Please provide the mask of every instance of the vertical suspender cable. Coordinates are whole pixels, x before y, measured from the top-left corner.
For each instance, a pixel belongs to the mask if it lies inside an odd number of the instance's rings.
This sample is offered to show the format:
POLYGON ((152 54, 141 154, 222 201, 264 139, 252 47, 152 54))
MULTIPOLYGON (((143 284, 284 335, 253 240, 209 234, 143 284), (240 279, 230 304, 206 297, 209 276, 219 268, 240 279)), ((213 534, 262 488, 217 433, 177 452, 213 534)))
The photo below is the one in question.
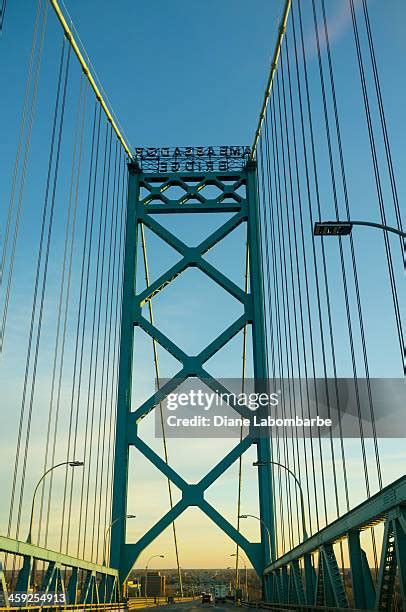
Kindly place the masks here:
MULTIPOLYGON (((292 206, 293 234, 295 258, 296 277, 298 296, 298 305, 300 328, 301 347, 299 348, 299 339, 297 339, 297 362, 298 376, 301 381, 302 373, 300 354, 300 349, 302 350, 303 370, 305 379, 306 391, 306 397, 309 398, 307 351, 305 332, 305 328, 301 276, 300 256, 302 257, 304 274, 306 282, 308 277, 306 251, 304 245, 302 205, 296 133, 295 116, 293 102, 292 84, 290 68, 289 45, 289 37, 286 35, 285 40, 288 90, 289 94, 288 99, 290 103, 290 116, 292 128, 293 156, 294 167, 296 182, 296 189, 298 205, 298 210, 296 213, 296 206, 294 202, 292 172, 290 167, 290 175, 292 206), (302 240, 302 250, 300 253, 300 247, 298 239, 299 230, 301 230, 302 240), (300 224, 298 229, 299 220, 300 224)), ((306 435, 304 427, 302 430, 303 446, 304 466, 306 478, 306 484, 308 507, 310 509, 311 505, 310 500, 309 475, 307 454, 306 435)), ((306 400, 303 396, 303 387, 300 382, 299 390, 302 418, 305 419, 304 406, 306 400)), ((312 532, 312 516, 309 509, 309 517, 310 532, 312 532)), ((313 438, 310 434, 311 453, 313 457, 313 438)))
MULTIPOLYGON (((72 168, 72 172, 75 172, 75 183, 73 187, 73 192, 74 205, 68 268, 67 286, 65 302, 65 307, 62 337, 62 346, 61 350, 62 356, 60 361, 56 404, 57 415, 59 415, 60 409, 62 390, 62 383, 64 364, 64 353, 68 323, 69 304, 71 292, 72 268, 74 252, 75 252, 77 221, 79 190, 79 186, 81 174, 85 122, 86 120, 86 106, 87 84, 86 80, 84 80, 83 98, 81 111, 80 124, 78 127, 78 149, 76 169, 72 168)), ((57 444, 58 418, 55 419, 53 447, 51 463, 53 463, 56 452, 57 444)), ((50 514, 51 510, 51 486, 48 502, 45 537, 47 539, 50 514)), ((62 553, 62 543, 63 531, 65 523, 62 521, 61 537, 60 544, 60 550, 62 553)), ((75 455, 71 456, 68 454, 72 459, 76 459, 75 455)), ((72 502, 72 492, 70 498, 70 505, 72 502)))
MULTIPOLYGON (((78 311, 75 338, 75 344, 73 366, 72 387, 70 401, 70 405, 69 424, 66 457, 68 461, 71 454, 71 440, 74 417, 74 409, 76 390, 76 384, 78 365, 79 364, 78 400, 77 404, 76 423, 78 419, 79 399, 79 394, 81 386, 82 363, 83 355, 83 336, 81 350, 79 350, 80 340, 80 332, 83 313, 83 335, 85 327, 87 298, 83 299, 83 291, 88 282, 85 279, 87 245, 90 240, 89 250, 91 246, 93 223, 89 223, 90 215, 90 199, 93 170, 97 172, 98 146, 98 136, 96 136, 98 102, 95 102, 94 106, 89 173, 85 220, 80 279, 78 311), (94 153, 96 138, 97 144, 96 155, 94 153)), ((65 509, 68 481, 68 471, 65 475, 62 511, 61 531, 65 521, 65 509)), ((70 531, 71 503, 69 504, 68 515, 66 522, 67 526, 67 534, 65 551, 68 552, 68 538, 70 531)), ((71 474, 70 491, 69 499, 72 500, 74 469, 71 474)), ((76 436, 72 454, 72 456, 76 456, 76 436)), ((100 127, 100 112, 99 114, 99 129, 100 127)))
MULTIPOLYGON (((280 182, 279 159, 277 151, 276 131, 275 97, 273 89, 271 96, 269 107, 268 107, 271 125, 271 134, 273 166, 274 177, 275 195, 270 203, 275 205, 271 208, 272 214, 272 244, 274 245, 273 254, 273 264, 275 307, 276 331, 278 354, 278 376, 281 389, 284 376, 283 343, 282 316, 282 300, 280 297, 280 286, 282 282, 280 278, 280 258, 278 258, 278 250, 280 250, 280 244, 278 239, 280 199, 281 197, 280 182)), ((285 519, 284 500, 286 496, 283 493, 283 487, 282 472, 278 469, 278 481, 281 519, 281 537, 282 555, 286 550, 285 527, 285 519)), ((276 459, 278 463, 283 463, 281 455, 281 442, 279 430, 276 431, 276 459)), ((280 409, 278 404, 276 410, 280 409)), ((286 485, 286 479, 284 479, 286 485)))
MULTIPOLYGON (((142 248, 146 287, 148 288, 150 283, 145 233, 144 225, 141 222, 140 226, 141 240, 141 248, 142 248)), ((175 521, 172 521, 172 527, 177 567, 180 590, 182 597, 183 595, 183 588, 181 572, 177 537, 175 521)), ((168 451, 163 416, 162 403, 160 402, 159 406, 162 431, 164 458, 166 464, 168 464, 168 451)), ((156 384, 159 386, 160 375, 159 370, 157 344, 155 338, 152 338, 153 357, 155 370, 156 384)), ((169 478, 167 480, 170 506, 171 510, 173 507, 173 503, 172 484, 169 478)), ((149 320, 152 325, 154 322, 152 304, 152 300, 148 300, 148 304, 149 320)))
MULTIPOLYGON (((393 163, 390 143, 385 115, 379 75, 375 53, 373 38, 368 9, 366 0, 362 0, 369 47, 373 70, 374 80, 378 103, 382 129, 384 140, 386 156, 390 179, 393 200, 398 230, 403 231, 401 211, 398 196, 396 180, 393 163)), ((406 240, 400 237, 400 243, 404 266, 406 266, 406 240)), ((324 0, 323 1, 323 11, 324 9, 324 0)))
MULTIPOLYGON (((125 220, 127 208, 126 206, 127 200, 126 187, 126 166, 124 156, 122 154, 120 161, 122 168, 122 177, 119 177, 119 186, 117 198, 121 201, 120 222, 117 267, 117 279, 115 297, 114 328, 113 339, 113 360, 109 402, 110 404, 110 411, 107 460, 107 480, 110 475, 110 485, 106 486, 105 507, 104 519, 105 529, 107 528, 107 519, 108 513, 111 517, 111 504, 113 484, 114 454, 114 444, 112 444, 112 438, 114 430, 117 408, 118 374, 120 346, 119 339, 119 322, 123 289, 122 279, 124 263, 125 228, 126 226, 125 220), (118 197, 121 192, 121 198, 118 197)), ((106 556, 106 564, 108 559, 106 556)))
MULTIPOLYGON (((25 478, 25 473, 27 462, 31 427, 31 423, 34 400, 40 343, 41 337, 43 314, 48 271, 49 259, 55 209, 60 157, 61 149, 68 81, 71 52, 69 45, 67 54, 60 113, 58 134, 51 199, 51 203, 49 215, 45 254, 39 310, 37 326, 37 333, 35 347, 30 397, 25 445, 22 474, 22 478, 17 526, 19 524, 23 501, 25 478)), ((63 40, 63 49, 64 51, 65 40, 63 40)), ((48 184, 46 198, 48 198, 48 184)), ((61 57, 63 59, 63 52, 61 57)))
MULTIPOLYGON (((300 350, 299 331, 299 323, 302 305, 298 256, 297 245, 297 232, 293 180, 293 153, 291 156, 292 142, 292 138, 296 138, 293 132, 293 125, 291 131, 289 130, 287 100, 285 82, 284 54, 281 49, 281 76, 284 116, 284 121, 286 136, 286 155, 288 162, 288 181, 290 200, 290 207, 286 198, 286 211, 288 235, 289 255, 289 263, 292 291, 292 297, 291 301, 293 308, 294 334, 294 345, 296 353, 296 360, 297 377, 301 380, 300 350), (294 266, 295 262, 297 269, 295 275, 294 266)), ((298 429, 296 426, 296 449, 294 448, 293 431, 292 432, 292 439, 294 470, 298 477, 299 481, 302 481, 298 429)), ((291 347, 292 361, 292 375, 293 409, 296 413, 297 399, 295 389, 293 355, 293 350, 291 347)), ((301 512, 298 486, 294 487, 296 502, 296 517, 297 525, 300 525, 300 514, 301 512)), ((299 401, 303 415, 304 408, 303 401, 302 385, 300 381, 298 391, 299 401)), ((286 52, 286 60, 287 70, 289 71, 288 37, 287 34, 284 39, 286 52)), ((288 71, 286 82, 290 76, 288 71)), ((306 456, 306 448, 304 444, 304 450, 306 456)))
MULTIPOLYGON (((27 390, 33 340, 35 319, 37 304, 40 274, 42 259, 49 200, 49 194, 54 153, 57 125, 57 120, 60 102, 61 89, 65 54, 65 39, 64 37, 61 53, 56 97, 53 122, 49 161, 43 210, 42 215, 41 232, 37 262, 33 301, 31 316, 29 338, 23 387, 23 393, 19 421, 18 438, 16 447, 16 451, 10 507, 8 529, 8 535, 10 534, 12 523, 17 476, 20 458, 20 453, 22 433, 25 414, 27 390)), ((22 474, 22 481, 20 489, 18 518, 17 516, 16 536, 18 539, 25 476, 26 454, 22 474)), ((29 430, 27 425, 26 443, 25 448, 27 449, 29 430)), ((37 335, 37 341, 39 341, 39 332, 37 335)))
MULTIPOLYGON (((94 170, 93 175, 93 182, 91 173, 89 178, 88 207, 90 206, 90 221, 89 246, 87 250, 86 263, 83 260, 82 275, 82 279, 84 273, 85 279, 84 283, 85 287, 84 299, 83 302, 84 306, 80 344, 79 377, 77 387, 77 392, 74 431, 75 446, 79 425, 80 405, 83 370, 83 358, 85 342, 85 336, 87 317, 87 311, 89 290, 90 268, 94 226, 95 228, 94 218, 96 195, 96 186, 98 171, 101 120, 102 110, 99 104, 95 104, 99 111, 97 123, 96 149, 94 170)), ((80 497, 79 520, 76 556, 80 556, 81 539, 82 531, 84 484, 84 479, 85 475, 83 470, 81 477, 80 490, 80 497)), ((83 457, 86 457, 87 447, 88 411, 86 410, 83 457)), ((90 352, 90 358, 92 358, 92 349, 90 352)))
MULTIPOLYGON (((283 52, 283 48, 281 48, 280 58, 281 66, 280 72, 281 80, 277 74, 277 88, 280 131, 280 138, 283 168, 284 197, 285 205, 280 211, 284 275, 285 281, 285 293, 286 297, 285 316, 287 320, 287 326, 289 342, 285 342, 288 359, 287 370, 289 390, 289 411, 296 410, 296 395, 294 381, 293 347, 292 343, 291 304, 293 308, 293 317, 295 333, 297 341, 297 328, 296 295, 293 271, 292 251, 291 226, 289 211, 289 205, 288 186, 291 186, 290 196, 293 197, 291 174, 291 162, 289 150, 289 133, 287 120, 283 52), (292 288, 292 300, 289 296, 287 258, 289 264, 290 276, 292 288), (286 148, 283 133, 283 126, 285 126, 286 148), (284 208, 286 212, 286 224, 283 218, 284 208), (288 239, 286 248, 285 230, 287 231, 288 239), (282 117, 281 105, 285 111, 282 117), (285 255, 288 250, 288 258, 285 255)), ((291 478, 286 474, 287 479, 289 495, 289 508, 291 519, 291 529, 292 547, 294 540, 294 522, 299 526, 299 507, 298 488, 293 485, 291 478), (296 519, 293 518, 293 511, 291 502, 292 494, 292 484, 296 510, 296 519)), ((294 444, 294 433, 292 428, 291 433, 291 442, 294 472, 300 477, 300 462, 297 466, 296 452, 299 446, 294 444)), ((285 438, 285 465, 290 470, 289 453, 289 446, 286 431, 285 438)), ((296 426, 296 441, 298 431, 296 426)))
MULTIPOLYGON (((7 248, 15 201, 15 193, 16 189, 20 158, 22 149, 22 143, 26 126, 29 103, 31 102, 30 109, 32 113, 34 96, 32 93, 30 100, 30 95, 33 77, 35 53, 37 46, 38 32, 41 20, 42 6, 42 0, 38 0, 37 5, 28 69, 25 87, 24 99, 21 116, 17 149, 14 163, 11 190, 2 247, 2 253, 0 263, 0 285, 2 284, 3 274, 7 252, 7 248)), ((34 85, 34 92, 37 87, 39 67, 40 62, 37 60, 35 68, 34 85)), ((42 28, 40 47, 41 49, 45 28, 44 29, 45 12, 44 14, 42 24, 42 28)), ((25 154, 28 155, 28 151, 29 147, 24 147, 25 154)))
POLYGON ((114 288, 111 279, 111 275, 113 232, 115 225, 116 212, 118 201, 116 197, 117 178, 118 170, 117 164, 119 155, 118 152, 118 143, 115 141, 115 156, 113 178, 113 189, 111 199, 111 210, 109 223, 110 229, 108 243, 108 267, 106 291, 107 291, 104 321, 103 353, 101 379, 99 424, 96 465, 95 469, 96 475, 96 481, 94 501, 94 512, 98 506, 98 512, 96 546, 96 550, 95 559, 99 560, 99 544, 104 545, 104 537, 100 532, 101 510, 101 504, 103 488, 104 458, 106 428, 107 412, 107 403, 104 398, 107 389, 109 380, 110 342, 111 339, 108 333, 108 322, 110 306, 110 298, 113 299, 114 288), (100 474, 99 490, 96 489, 100 474), (107 342, 107 334, 109 337, 107 342))
MULTIPOLYGON (((110 465, 112 450, 111 444, 113 431, 114 405, 114 390, 118 348, 117 342, 118 311, 120 299, 119 288, 121 284, 121 271, 122 239, 124 208, 124 201, 122 196, 125 192, 125 188, 121 178, 127 168, 120 149, 118 162, 118 166, 116 196, 116 213, 114 239, 113 254, 113 270, 112 285, 114 293, 112 297, 109 324, 109 339, 112 338, 111 348, 112 356, 111 368, 109 365, 107 372, 111 372, 106 387, 105 403, 109 406, 107 442, 107 464, 105 468, 106 477, 105 496, 104 503, 103 534, 108 527, 108 509, 110 506, 110 484, 109 480, 110 472, 110 465)), ((107 565, 107 556, 105 562, 107 565)))
POLYGON ((118 255, 116 292, 115 305, 114 339, 113 344, 115 348, 113 362, 113 375, 111 384, 110 399, 110 406, 109 445, 107 473, 110 478, 110 485, 106 490, 106 503, 105 524, 107 524, 107 502, 110 498, 110 522, 111 520, 111 502, 113 491, 114 450, 114 444, 111 444, 117 413, 118 376, 119 366, 120 342, 120 315, 122 303, 123 289, 124 253, 127 204, 128 182, 126 180, 127 172, 124 155, 122 157, 122 169, 121 206, 120 225, 118 255), (112 452, 110 457, 110 448, 112 448, 112 452))
MULTIPOLYGON (((261 207, 260 213, 262 213, 263 219, 262 223, 264 228, 263 234, 264 254, 264 265, 267 273, 263 275, 264 289, 264 297, 267 301, 264 307, 265 322, 267 327, 266 331, 267 347, 268 370, 271 375, 275 385, 276 377, 275 346, 274 331, 274 319, 272 297, 270 259, 269 232, 267 220, 267 210, 269 214, 271 200, 272 196, 270 184, 269 163, 268 158, 268 171, 265 163, 264 146, 264 137, 262 132, 259 139, 259 148, 257 172, 261 176, 261 180, 258 179, 259 200, 261 207)), ((273 508, 276 508, 275 484, 274 471, 270 468, 270 475, 272 488, 273 508)), ((279 543, 279 533, 277 527, 275 530, 275 545, 276 557, 278 557, 279 543)), ((265 135, 267 132, 267 112, 264 120, 265 128, 265 135)), ((271 433, 270 443, 272 453, 273 447, 272 432, 271 433)), ((273 247, 272 240, 270 245, 273 247)), ((275 526, 277 522, 275 519, 275 526)))
POLYGON ((7 6, 7 0, 2 0, 0 11, 0 36, 3 30, 5 14, 7 6))
MULTIPOLYGON (((87 469, 85 515, 83 538, 83 554, 85 556, 87 528, 90 518, 88 512, 92 473, 93 439, 95 420, 95 402, 98 373, 99 355, 100 329, 101 308, 104 279, 105 245, 107 230, 107 217, 109 182, 109 172, 111 160, 112 130, 110 125, 106 123, 106 134, 104 154, 103 173, 101 196, 101 207, 98 228, 98 240, 95 276, 95 289, 93 302, 92 323, 91 358, 91 363, 89 371, 89 378, 87 402, 87 418, 89 436, 88 441, 88 455, 86 461, 87 469), (88 418, 90 411, 90 424, 88 418)), ((94 560, 94 519, 93 517, 90 559, 94 560)))
MULTIPOLYGON (((318 219, 321 215, 321 209, 319 185, 316 156, 316 152, 311 105, 308 75, 305 45, 304 41, 302 17, 301 7, 299 2, 298 7, 300 36, 302 52, 305 88, 309 126, 311 150, 311 156, 315 189, 318 219)), ((317 305, 318 319, 322 353, 323 371, 325 383, 326 400, 329 414, 331 405, 330 400, 330 395, 327 378, 327 360, 321 304, 321 294, 314 235, 312 233, 312 249, 316 288, 317 305)), ((332 333, 332 327, 329 288, 325 256, 324 241, 321 242, 322 262, 322 268, 327 310, 327 321, 331 339, 332 333)), ((331 431, 330 434, 330 448, 332 463, 336 512, 339 513, 339 506, 336 470, 334 448, 331 431)), ((309 191, 308 204, 309 219, 311 226, 313 225, 313 216, 311 196, 309 191)), ((323 487, 323 494, 325 514, 325 520, 327 524, 327 510, 325 489, 323 487)), ((323 466, 323 459, 321 443, 320 444, 320 453, 321 463, 323 466)))
POLYGON ((37 42, 37 35, 42 7, 42 0, 38 0, 38 4, 32 44, 31 54, 25 91, 22 115, 17 149, 13 172, 12 184, 6 224, 6 228, 0 265, 0 287, 2 283, 4 268, 6 260, 10 226, 13 214, 15 195, 23 138, 28 115, 28 124, 24 147, 24 153, 18 195, 18 199, 9 266, 3 310, 0 327, 0 353, 2 353, 12 282, 17 242, 21 217, 25 182, 28 164, 33 123, 35 113, 39 79, 47 19, 48 5, 47 1, 43 10, 41 25, 40 41, 34 68, 33 64, 37 42), (32 93, 30 98, 31 83, 32 85, 32 93), (34 69, 34 76, 31 76, 34 69))
MULTIPOLYGON (((386 225, 386 212, 376 147, 374 132, 371 115, 367 85, 358 29, 357 20, 353 0, 350 0, 350 4, 358 64, 363 98, 370 144, 371 154, 378 200, 382 224, 386 225)), ((403 370, 406 375, 406 358, 405 341, 396 283, 393 266, 392 255, 388 232, 383 231, 384 242, 388 267, 388 272, 391 288, 395 320, 396 322, 403 370)))
MULTIPOLYGON (((298 49, 294 11, 292 11, 292 27, 295 55, 295 67, 297 87, 298 100, 300 115, 300 129, 303 148, 303 155, 305 174, 306 192, 309 207, 311 207, 311 196, 309 166, 308 155, 306 143, 304 111, 302 93, 299 65, 298 49)), ((317 410, 318 400, 316 386, 315 347, 315 343, 313 331, 312 311, 311 306, 308 268, 306 266, 305 279, 307 310, 307 324, 309 332, 310 351, 312 372, 310 379, 312 377, 315 394, 316 408, 317 410)), ((313 440, 313 436, 310 436, 311 446, 313 477, 314 487, 314 495, 316 507, 316 518, 317 530, 320 530, 317 489, 315 475, 316 477, 313 440)), ((318 436, 321 468, 322 487, 324 500, 325 500, 325 479, 320 436, 318 436)), ((300 205, 301 236, 302 248, 304 257, 305 257, 306 247, 304 231, 304 221, 302 208, 300 205)), ((313 265, 315 272, 316 287, 318 283, 317 268, 314 255, 313 260, 313 265)), ((309 390, 307 386, 307 401, 309 404, 309 390)), ((301 197, 298 202, 301 204, 301 197)), ((325 502, 324 505, 326 511, 325 502)))
MULTIPOLYGON (((239 533, 240 530, 241 499, 242 489, 242 476, 243 454, 240 454, 238 461, 238 477, 237 500, 237 521, 236 528, 239 533)), ((247 340, 247 323, 245 323, 243 330, 242 355, 242 379, 241 377, 242 384, 241 393, 243 394, 245 390, 246 366, 247 340)), ((247 295, 249 284, 249 252, 248 235, 246 238, 245 261, 244 286, 244 291, 247 295)), ((239 584, 239 547, 237 543, 236 547, 235 574, 235 589, 239 584)), ((240 427, 240 443, 243 438, 243 426, 240 427)))
MULTIPOLYGON (((358 316, 361 338, 365 372, 368 389, 368 399, 370 408, 378 477, 379 487, 382 488, 382 479, 381 468, 377 438, 370 380, 368 359, 365 332, 361 302, 357 266, 353 237, 351 233, 349 237, 351 257, 356 296, 358 316)), ((326 44, 333 104, 338 148, 339 152, 340 166, 346 214, 347 218, 351 218, 346 176, 340 126, 333 70, 328 27, 326 16, 324 0, 321 1, 322 7, 324 28, 326 44)), ((349 502, 347 480, 345 473, 345 481, 347 508, 349 510, 349 502)), ((342 435, 340 437, 342 442, 342 435)))
MULTIPOLYGON (((283 208, 287 206, 287 201, 283 204, 283 195, 286 191, 285 160, 282 138, 282 123, 279 78, 279 73, 276 73, 276 87, 273 92, 275 103, 274 107, 275 129, 274 133, 279 197, 276 201, 276 218, 277 238, 279 257, 278 256, 281 284, 281 316, 282 326, 281 335, 284 339, 284 345, 281 351, 285 358, 281 360, 283 369, 281 373, 283 381, 283 392, 286 400, 281 403, 282 419, 286 418, 286 407, 290 402, 290 385, 289 381, 290 367, 290 354, 289 350, 290 334, 290 324, 286 261, 284 233, 283 208), (275 116, 278 109, 278 117, 275 116)), ((289 542, 289 549, 293 548, 293 531, 291 497, 291 480, 284 471, 283 476, 285 487, 285 496, 287 511, 287 518, 289 542)), ((282 435, 283 464, 289 467, 287 431, 284 427, 282 435)), ((282 49, 279 57, 282 58, 282 49)))
MULTIPOLYGON (((76 225, 77 198, 74 197, 74 188, 77 159, 81 154, 80 120, 82 109, 82 103, 84 103, 83 81, 81 80, 77 106, 75 131, 69 194, 69 200, 65 231, 63 260, 57 313, 56 337, 55 342, 51 384, 45 452, 43 468, 43 473, 55 463, 56 442, 59 416, 62 371, 63 367, 69 297, 70 292, 71 262, 76 225), (54 431, 52 449, 50 454, 51 435, 51 429, 52 421, 54 421, 54 431), (60 352, 60 361, 59 370, 57 367, 60 352), (49 454, 52 458, 48 464, 49 454), (59 372, 58 381, 57 379, 57 368, 59 372), (67 276, 67 284, 65 281, 67 276)), ((41 530, 43 506, 46 487, 43 480, 40 500, 38 539, 39 540, 41 530)), ((45 547, 47 540, 49 513, 52 491, 53 473, 51 471, 49 481, 48 507, 45 537, 45 547)), ((82 122, 82 137, 83 135, 83 120, 82 122)))

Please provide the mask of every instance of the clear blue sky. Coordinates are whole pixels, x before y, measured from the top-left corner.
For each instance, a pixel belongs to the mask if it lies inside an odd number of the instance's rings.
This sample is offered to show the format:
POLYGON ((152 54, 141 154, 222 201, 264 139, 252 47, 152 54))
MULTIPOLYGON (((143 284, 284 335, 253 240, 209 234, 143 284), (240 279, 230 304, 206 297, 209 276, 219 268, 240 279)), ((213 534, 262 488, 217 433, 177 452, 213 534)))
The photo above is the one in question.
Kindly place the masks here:
MULTIPOLYGON (((282 1, 198 0, 124 0, 120 2, 66 0, 66 5, 106 92, 132 146, 252 144, 281 10, 282 1)), ((43 201, 43 169, 46 163, 61 36, 58 23, 50 9, 38 104, 24 204, 10 321, 10 340, 6 348, 11 367, 4 358, 0 377, 7 427, 2 428, 0 438, 11 464, 26 344, 27 316, 30 306, 24 298, 32 289, 39 211, 43 201)), ((366 135, 355 63, 353 36, 346 0, 328 0, 328 13, 348 175, 353 209, 359 217, 378 219, 378 208, 371 178, 371 164, 366 151, 366 135)), ((369 6, 401 204, 403 211, 406 191, 406 162, 404 110, 406 106, 406 79, 403 60, 406 55, 406 4, 401 0, 385 3, 369 0, 369 6)), ((0 221, 4 224, 36 2, 19 0, 8 3, 4 32, 0 39, 1 118, 0 221)), ((369 298, 366 317, 374 375, 400 376, 398 353, 394 347, 393 318, 381 316, 390 308, 387 280, 382 264, 383 242, 371 233, 357 235, 363 291, 369 298)), ((206 302, 193 291, 192 273, 183 283, 184 294, 169 293, 157 299, 156 311, 164 330, 176 340, 201 346, 206 338, 206 329, 219 329, 238 313, 231 301, 199 283, 206 302), (185 334, 186 325, 192 324, 197 310, 202 324, 185 334)), ((195 509, 178 521, 183 566, 225 566, 234 546, 219 533, 215 545, 206 543, 216 531, 206 519, 200 520, 195 509), (196 548, 202 555, 196 559, 196 548)), ((138 518, 129 527, 129 537, 136 537, 167 509, 165 483, 145 464, 136 474, 137 490, 129 496, 138 518), (155 500, 158 483, 163 493, 155 500)), ((49 393, 46 367, 50 363, 56 314, 51 311, 56 298, 50 298, 47 321, 50 331, 43 339, 44 360, 36 404, 36 427, 31 445, 29 485, 34 482, 39 468, 33 459, 42 453, 41 422, 49 393)), ((170 445, 172 459, 186 477, 195 478, 202 473, 202 457, 209 459, 202 441, 189 441, 180 449, 170 445)), ((228 471, 209 496, 231 521, 235 518, 236 472, 228 471)), ((308 45, 311 88, 319 88, 310 10, 305 13, 305 35, 308 45)), ((244 510, 256 514, 256 485, 248 455, 244 475, 244 510)), ((389 480, 402 472, 402 448, 389 442, 383 443, 389 480)), ((241 248, 227 252, 224 248, 212 261, 240 280, 243 267, 235 263, 241 248)), ((169 529, 145 554, 166 553, 165 565, 175 566, 169 529)), ((170 258, 164 248, 151 240, 151 268, 155 276, 170 258)), ((348 374, 348 349, 337 338, 340 374, 348 374)), ((359 474, 359 453, 350 449, 355 501, 359 474)), ((137 370, 140 374, 142 393, 146 393, 151 372, 141 359, 137 370)), ((214 463, 232 443, 227 442, 210 446, 210 463, 214 463)), ((63 222, 62 216, 55 227, 54 252, 60 257, 63 222)), ((230 350, 221 365, 223 375, 228 375, 238 360, 230 350)), ((328 181, 321 180, 325 216, 331 216, 331 198, 327 192, 328 181)), ((191 240, 198 238, 201 228, 188 229, 175 220, 174 226, 191 240)), ((56 290, 60 272, 55 259, 51 266, 49 287, 56 290)), ((10 472, 7 461, 1 463, 0 480, 9 488, 10 472)), ((5 532, 7 509, 0 509, 0 532, 5 532)), ((315 104, 315 125, 322 122, 321 105, 315 104)), ((252 537, 257 535, 256 525, 250 525, 245 532, 252 537)), ((322 143, 319 150, 320 164, 326 163, 322 143)), ((63 203, 64 182, 58 190, 63 203)), ((395 262, 397 273, 401 270, 399 258, 395 262)), ((337 321, 342 320, 343 311, 337 311, 337 321)), ((64 174, 70 174, 66 157, 64 174)), ((152 424, 146 424, 152 440, 152 424)))

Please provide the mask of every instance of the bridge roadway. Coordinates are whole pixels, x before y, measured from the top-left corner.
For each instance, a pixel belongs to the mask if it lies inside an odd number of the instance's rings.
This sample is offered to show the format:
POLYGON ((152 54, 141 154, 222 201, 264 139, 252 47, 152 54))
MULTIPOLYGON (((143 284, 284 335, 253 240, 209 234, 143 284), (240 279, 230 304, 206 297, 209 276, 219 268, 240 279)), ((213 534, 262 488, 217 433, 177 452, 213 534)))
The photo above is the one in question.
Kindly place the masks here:
MULTIPOLYGON (((194 600, 185 602, 179 602, 169 605, 163 605, 165 612, 236 612, 237 609, 242 610, 231 602, 228 602, 224 604, 214 603, 216 604, 201 603, 201 599, 199 598, 194 600)), ((130 597, 128 604, 128 609, 146 610, 152 607, 146 607, 132 606, 130 597)))

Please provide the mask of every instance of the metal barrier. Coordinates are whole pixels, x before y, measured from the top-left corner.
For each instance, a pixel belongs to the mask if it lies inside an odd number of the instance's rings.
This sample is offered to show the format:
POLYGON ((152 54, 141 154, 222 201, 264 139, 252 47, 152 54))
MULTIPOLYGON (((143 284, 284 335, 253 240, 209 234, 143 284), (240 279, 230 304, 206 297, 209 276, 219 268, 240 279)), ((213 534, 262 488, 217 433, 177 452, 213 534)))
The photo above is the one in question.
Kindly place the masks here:
POLYGON ((94 603, 90 604, 67 604, 59 606, 52 605, 52 607, 48 605, 42 606, 37 605, 8 607, 0 606, 0 612, 4 612, 28 610, 40 610, 43 612, 49 611, 80 610, 109 610, 112 612, 122 610, 126 611, 128 608, 126 603, 94 603))
MULTIPOLYGON (((241 604, 242 607, 259 609, 263 609, 271 611, 293 610, 299 612, 343 612, 349 608, 317 606, 294 604, 283 604, 260 602, 248 602, 242 601, 241 604)), ((351 608, 351 612, 365 612, 365 610, 353 608, 351 608)))
MULTIPOLYGON (((168 597, 148 597, 147 599, 144 597, 129 597, 127 604, 129 610, 140 608, 152 607, 157 606, 168 605, 168 597)), ((200 598, 196 597, 174 597, 174 602, 176 603, 189 602, 200 598)))
MULTIPOLYGON (((71 610, 109 610, 112 612, 122 610, 127 610, 168 605, 168 597, 150 597, 146 599, 145 597, 135 597, 130 599, 126 602, 116 603, 65 604, 58 606, 41 605, 19 606, 14 606, 10 607, 0 606, 0 612, 8 612, 16 610, 29 610, 31 611, 40 610, 44 612, 48 610, 56 611, 71 610)), ((197 597, 174 597, 174 603, 189 602, 198 599, 197 597)))
MULTIPOLYGON (((98 605, 113 604, 117 605, 119 598, 118 570, 91 562, 37 546, 30 543, 16 540, 0 535, 0 551, 20 557, 22 561, 17 576, 15 591, 22 593, 29 593, 30 585, 34 580, 36 561, 43 561, 47 566, 44 573, 40 590, 44 592, 64 592, 67 596, 67 600, 76 603, 70 604, 77 607, 76 602, 83 608, 91 604, 98 605), (66 580, 66 569, 69 573, 69 580, 66 580), (82 573, 82 580, 79 579, 82 573)), ((5 602, 9 601, 9 593, 7 588, 4 570, 0 562, 0 584, 2 596, 5 602)), ((70 609, 65 603, 60 606, 53 606, 52 609, 70 609)), ((45 605, 39 607, 34 605, 29 609, 46 609, 45 605)), ((4 609, 10 610, 14 608, 8 607, 4 609)))
POLYGON ((264 573, 264 577, 268 584, 269 599, 276 601, 270 609, 319 610, 337 610, 350 608, 354 610, 389 610, 396 593, 396 576, 399 577, 400 593, 406 593, 406 573, 402 570, 404 555, 403 544, 406 540, 406 476, 402 476, 357 506, 302 542, 266 567, 264 573), (360 533, 380 523, 384 523, 384 529, 377 580, 375 585, 366 554, 361 545, 360 533), (334 546, 338 541, 347 541, 349 554, 352 598, 349 602, 347 591, 348 586, 337 563, 334 546), (313 559, 316 554, 318 558, 318 563, 313 559))

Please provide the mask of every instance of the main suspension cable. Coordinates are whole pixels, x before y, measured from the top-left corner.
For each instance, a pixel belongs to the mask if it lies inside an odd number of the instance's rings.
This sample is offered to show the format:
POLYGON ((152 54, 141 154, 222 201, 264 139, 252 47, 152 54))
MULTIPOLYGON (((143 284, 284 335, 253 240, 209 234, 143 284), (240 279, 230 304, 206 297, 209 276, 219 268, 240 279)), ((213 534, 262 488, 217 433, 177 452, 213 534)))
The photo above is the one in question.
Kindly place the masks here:
POLYGON ((81 66, 107 118, 128 156, 132 159, 132 150, 130 146, 126 141, 118 126, 116 121, 105 100, 102 93, 99 88, 85 59, 65 18, 57 0, 50 0, 52 6, 58 19, 73 50, 76 55, 81 66))
POLYGON ((273 81, 275 76, 278 65, 278 61, 283 40, 286 29, 289 14, 292 2, 292 0, 285 0, 285 4, 277 38, 270 68, 269 75, 265 90, 264 98, 254 139, 251 151, 251 159, 255 158, 258 142, 261 132, 273 85, 273 81))

